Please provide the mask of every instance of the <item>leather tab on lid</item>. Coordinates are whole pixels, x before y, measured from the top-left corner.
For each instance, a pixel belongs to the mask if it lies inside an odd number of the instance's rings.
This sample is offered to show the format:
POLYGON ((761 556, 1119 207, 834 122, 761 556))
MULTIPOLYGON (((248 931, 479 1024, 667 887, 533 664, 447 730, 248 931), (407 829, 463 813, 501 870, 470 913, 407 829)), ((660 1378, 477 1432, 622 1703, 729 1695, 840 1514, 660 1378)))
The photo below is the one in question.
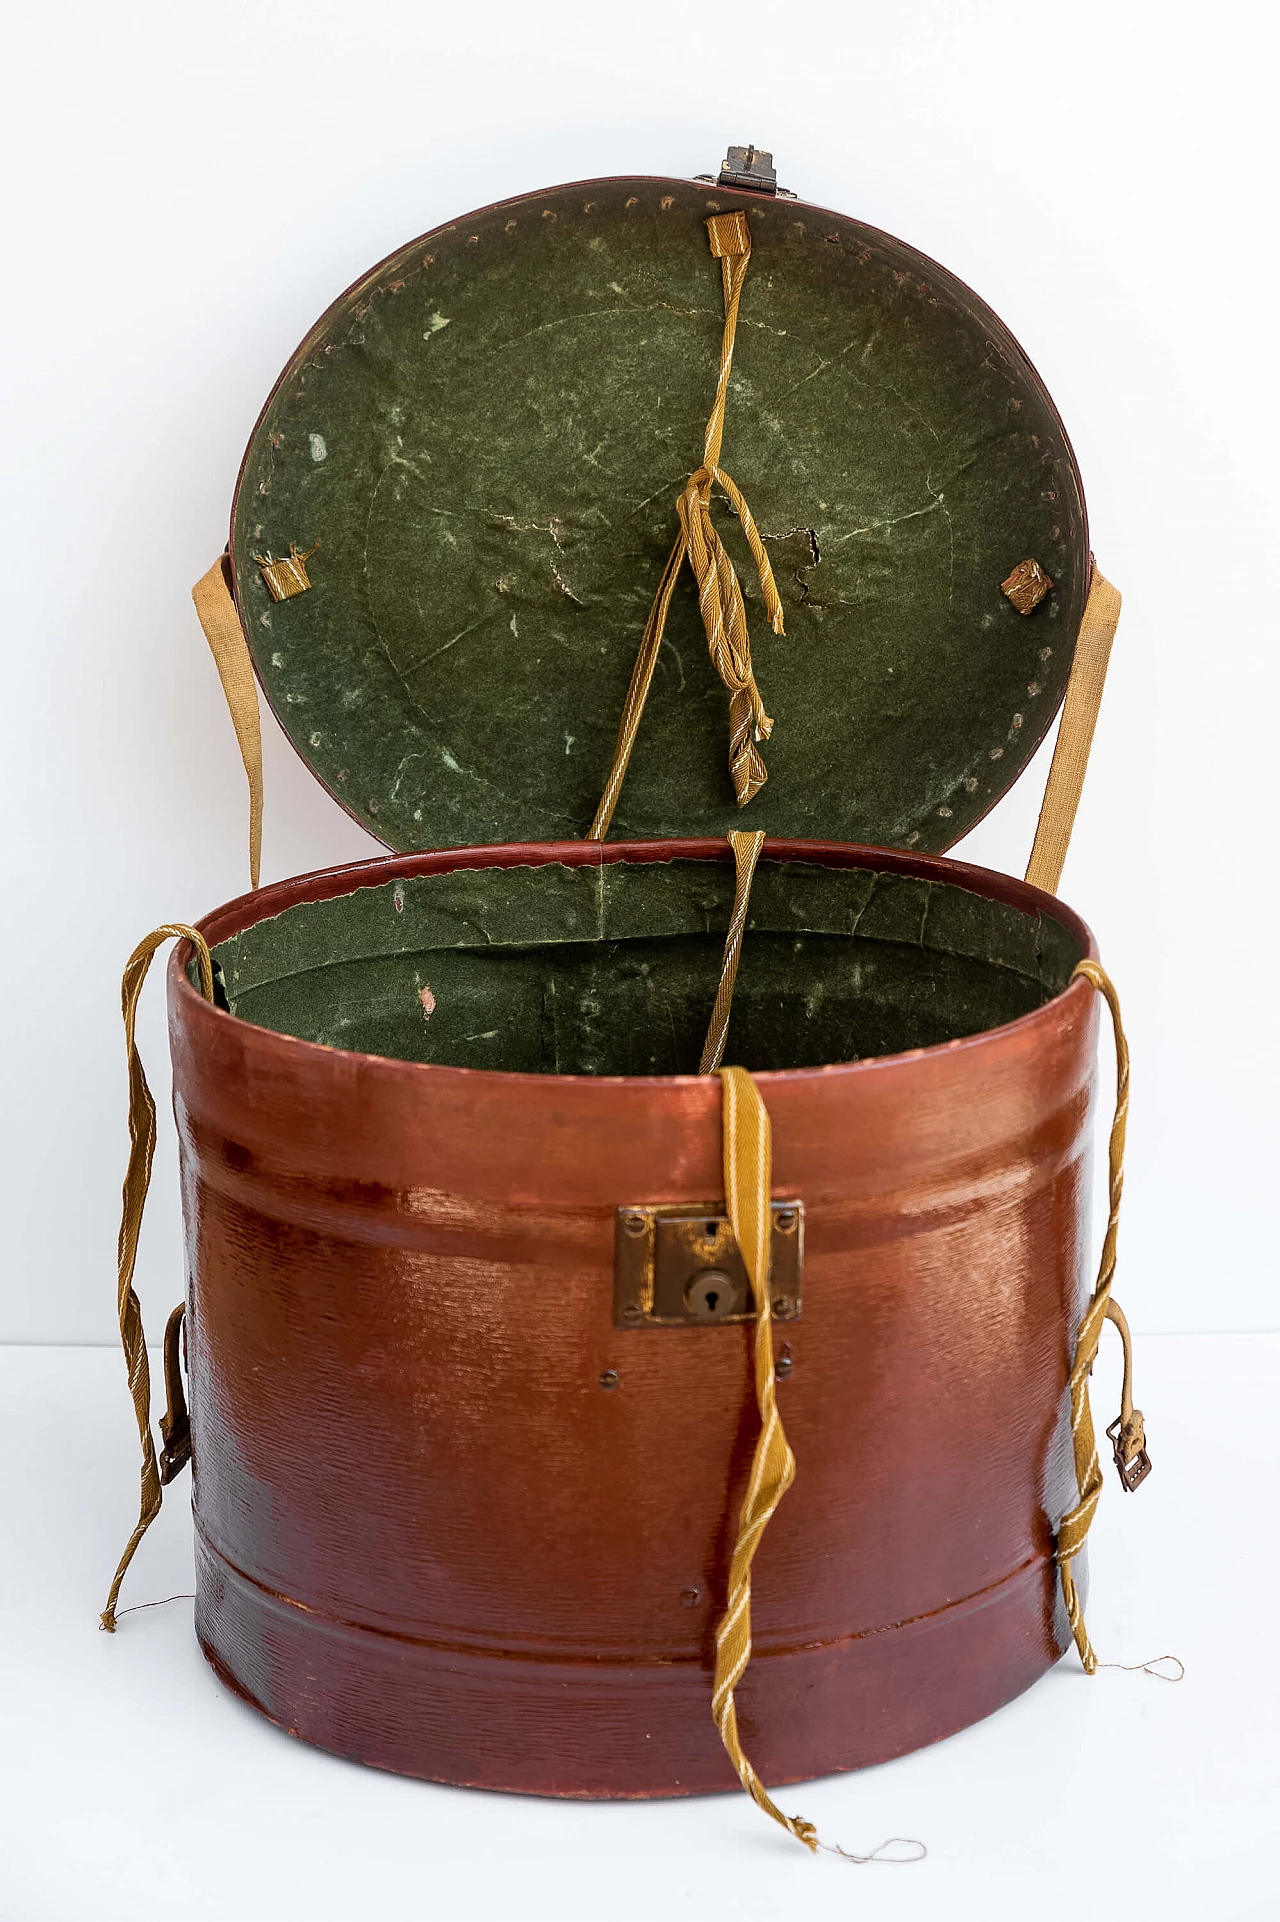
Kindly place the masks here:
POLYGON ((710 239, 711 254, 717 258, 747 256, 751 250, 751 238, 746 215, 738 211, 711 216, 706 223, 710 239))

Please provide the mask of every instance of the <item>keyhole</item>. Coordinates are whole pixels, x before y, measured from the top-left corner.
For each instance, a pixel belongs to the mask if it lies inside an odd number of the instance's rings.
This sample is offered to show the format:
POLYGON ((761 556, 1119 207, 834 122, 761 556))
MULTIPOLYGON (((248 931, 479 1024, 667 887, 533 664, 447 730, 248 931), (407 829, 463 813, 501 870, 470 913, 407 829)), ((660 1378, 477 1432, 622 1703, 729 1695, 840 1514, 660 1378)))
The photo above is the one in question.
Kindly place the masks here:
POLYGON ((685 1302, 689 1312, 694 1318, 717 1321, 742 1312, 746 1306, 745 1289, 732 1275, 723 1270, 708 1267, 695 1275, 686 1286, 685 1302))

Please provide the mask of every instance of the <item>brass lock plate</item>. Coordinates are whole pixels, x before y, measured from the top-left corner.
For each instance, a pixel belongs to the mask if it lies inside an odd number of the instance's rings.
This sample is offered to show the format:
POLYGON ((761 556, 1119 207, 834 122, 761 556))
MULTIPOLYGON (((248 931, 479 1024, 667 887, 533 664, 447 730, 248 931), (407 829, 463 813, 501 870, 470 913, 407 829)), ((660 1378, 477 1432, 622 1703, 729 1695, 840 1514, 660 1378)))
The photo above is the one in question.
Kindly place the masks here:
MULTIPOLYGON (((755 1320, 750 1284, 730 1222, 714 1203, 703 1209, 683 1204, 671 1206, 623 1206, 616 1213, 614 1324, 621 1328, 726 1324, 755 1320)), ((771 1203, 772 1239, 769 1290, 773 1317, 780 1321, 796 1320, 801 1312, 804 1212, 800 1201, 775 1201, 771 1203)))

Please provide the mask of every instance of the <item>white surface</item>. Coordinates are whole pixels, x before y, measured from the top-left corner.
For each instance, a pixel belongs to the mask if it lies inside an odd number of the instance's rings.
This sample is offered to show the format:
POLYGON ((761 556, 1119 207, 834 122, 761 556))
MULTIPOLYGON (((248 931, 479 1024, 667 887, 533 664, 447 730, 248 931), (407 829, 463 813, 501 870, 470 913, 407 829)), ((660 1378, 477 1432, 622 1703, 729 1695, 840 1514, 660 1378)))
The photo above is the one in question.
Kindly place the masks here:
MULTIPOLYGON (((1125 591, 1125 614, 1064 893, 1091 921, 1122 991, 1136 1060, 1120 1294, 1139 1329, 1276 1327, 1273 1178, 1280 1138, 1273 738, 1280 669, 1275 648, 1274 13, 1258 6, 851 0, 649 11, 584 2, 443 9, 400 0, 29 2, 6 21, 7 92, 0 139, 8 218, 0 324, 5 598, 0 996, 7 1011, 0 1152, 7 1182, 0 1341, 113 1341, 115 1219, 126 1144, 117 980, 128 949, 157 921, 202 914, 245 887, 243 775, 187 590, 221 547, 241 448, 280 365, 333 295, 412 234, 501 196, 596 173, 713 171, 729 139, 773 146, 784 185, 902 235, 972 283, 1021 338, 1061 408, 1082 466, 1100 564, 1125 591)), ((650 1922, 653 1917, 999 1918, 1049 1914, 1262 1922, 1279 1917, 1275 1502, 1280 1336, 1143 1340, 1138 1377, 1157 1473, 1131 1501, 1110 1477, 1095 1535, 1091 1629, 1105 1657, 1128 1662, 1173 1648, 1189 1663, 1180 1687, 1110 1670, 1088 1682, 1072 1660, 988 1723, 900 1764, 787 1792, 828 1839, 860 1851, 895 1833, 923 1837, 930 1859, 903 1869, 809 1860, 740 1798, 648 1805, 553 1804, 431 1788, 357 1769, 288 1741, 222 1690, 197 1654, 187 1602, 125 1617, 115 1639, 96 1632, 97 1612, 130 1520, 138 1469, 118 1352, 0 1348, 0 1915, 4 1922, 374 1922, 419 1914, 443 1922, 650 1922)), ((265 878, 357 856, 372 844, 309 780, 267 715, 265 878)), ((158 989, 140 1025, 165 1130, 138 1276, 154 1332, 180 1289, 179 1224, 158 989)), ((191 1586, 185 1482, 138 1556, 126 1604, 191 1586)), ((1020 872, 1045 770, 1045 758, 961 853, 1020 872)))
MULTIPOLYGON (((1146 1413, 1155 1472, 1137 1496, 1124 1497, 1110 1471, 1094 1534, 1090 1628, 1102 1659, 1128 1663, 1173 1650, 1188 1666, 1180 1686, 1109 1669, 1088 1680, 1071 1656, 1026 1695, 976 1728, 889 1766, 785 1790, 783 1806, 814 1819, 824 1840, 863 1852, 893 1834, 922 1838, 930 1856, 913 1867, 856 1867, 826 1854, 812 1860, 739 1795, 653 1804, 563 1804, 420 1785, 341 1762, 286 1737, 225 1692, 202 1661, 192 1633, 189 1600, 125 1616, 113 1639, 97 1631, 97 1614, 137 1499, 136 1448, 121 1359, 100 1349, 0 1349, 0 1461, 11 1484, 0 1598, 0 1917, 16 1922, 399 1922, 653 1922, 653 1918, 860 1918, 860 1922, 997 1922, 1031 1916, 1131 1917, 1131 1922, 1274 1922, 1280 1915, 1280 1687, 1273 1608, 1280 1563, 1271 1515, 1280 1459, 1280 1336, 1165 1336, 1139 1342, 1137 1396, 1146 1413)), ((192 1588, 186 1479, 175 1486, 127 1581, 125 1605, 192 1588)), ((1095 1409, 1107 1420, 1117 1390, 1118 1346, 1108 1332, 1097 1371, 1095 1409)))
MULTIPOLYGON (((117 993, 123 958, 155 923, 203 914, 245 887, 243 774, 187 590, 222 547, 238 460, 260 405, 293 346, 336 293, 384 253, 435 223, 505 195, 595 173, 714 171, 730 139, 773 146, 785 185, 904 236, 976 286, 1024 343, 1060 406, 1080 457, 1100 564, 1125 591, 1125 615, 1064 895, 1090 919, 1122 991, 1136 1056, 1122 1297, 1138 1328, 1277 1326, 1270 1176, 1280 1145, 1280 1005, 1271 976, 1280 925, 1268 851, 1275 840, 1275 464, 1274 9, 1082 0, 1065 9, 1021 0, 816 0, 652 9, 600 4, 424 6, 414 0, 27 1, 6 22, 8 85, 0 139, 8 218, 0 354, 8 477, 0 501, 6 606, 1 993, 12 1100, 0 1105, 0 1163, 11 1177, 0 1339, 109 1341, 113 1325, 115 1212, 126 1143, 117 993)), ((371 844, 310 780, 266 717, 266 879, 355 856, 371 844)), ((166 1133, 139 1278, 154 1313, 165 1312, 181 1275, 171 1134, 166 1133)), ((1022 871, 1044 760, 974 843, 977 859, 1022 871)), ((158 1087, 166 1083, 160 994, 150 993, 141 1032, 158 1087)))

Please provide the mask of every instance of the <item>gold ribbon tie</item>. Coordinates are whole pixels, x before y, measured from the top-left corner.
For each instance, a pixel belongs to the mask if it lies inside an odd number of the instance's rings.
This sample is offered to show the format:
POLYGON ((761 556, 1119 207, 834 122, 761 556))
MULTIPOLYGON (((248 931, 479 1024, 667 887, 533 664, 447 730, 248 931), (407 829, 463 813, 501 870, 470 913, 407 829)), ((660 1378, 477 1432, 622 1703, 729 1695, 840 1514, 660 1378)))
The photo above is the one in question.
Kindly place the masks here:
POLYGON ((607 834, 632 752, 663 639, 671 598, 686 558, 698 585, 699 605, 712 661, 729 695, 729 766, 739 807, 746 805, 765 783, 768 774, 756 743, 769 739, 773 726, 754 676, 744 598, 733 564, 713 523, 710 508, 712 485, 719 487, 742 526, 758 575, 766 612, 776 635, 784 632, 783 609, 765 546, 741 491, 719 463, 740 300, 751 254, 750 230, 743 212, 714 215, 707 222, 712 254, 721 260, 725 317, 716 397, 706 430, 703 464, 692 473, 676 503, 681 530, 671 550, 649 615, 624 706, 612 767, 588 839, 603 840, 607 834))
POLYGON ((721 974, 700 1062, 699 1074, 716 1073, 723 1058, 755 871, 766 837, 765 832, 730 831, 727 837, 734 855, 736 871, 735 896, 725 946, 721 974))
POLYGON ((743 1750, 738 1730, 734 1692, 751 1659, 751 1567, 765 1529, 795 1477, 795 1459, 785 1435, 777 1407, 769 1275, 771 1248, 771 1128, 769 1115, 752 1076, 740 1067, 719 1068, 723 1103, 723 1171, 728 1213, 755 1299, 754 1380, 761 1425, 730 1563, 727 1606, 717 1629, 712 1712, 726 1750, 745 1790, 762 1810, 812 1851, 819 1847, 815 1825, 802 1818, 785 1816, 771 1799, 743 1750))
POLYGON ((1097 1507, 1103 1483, 1087 1386, 1105 1321, 1111 1320, 1120 1335, 1125 1355, 1120 1417, 1108 1429, 1121 1482, 1128 1493, 1136 1489, 1150 1472, 1142 1414, 1132 1403, 1132 1349, 1127 1319, 1110 1294, 1115 1271, 1129 1097, 1130 1061, 1116 990, 1103 967, 1088 958, 1077 965, 1071 978, 1088 980, 1106 999, 1113 1023, 1117 1070, 1116 1102, 1109 1143, 1109 1214, 1094 1291, 1078 1329, 1069 1380, 1070 1418, 1078 1501, 1060 1520, 1056 1548, 1065 1608, 1083 1667, 1092 1675, 1099 1665, 1084 1623, 1083 1608, 1072 1565, 1083 1547, 1097 1507))
POLYGON ((133 1281, 140 1233, 156 1143, 156 1109, 135 1040, 137 1006, 152 958, 168 938, 190 941, 198 958, 201 990, 208 1002, 214 999, 213 965, 208 946, 198 930, 183 924, 165 924, 146 937, 132 953, 122 979, 122 1007, 128 1064, 130 1151, 122 1193, 122 1216, 118 1248, 118 1320, 142 1454, 139 1518, 122 1555, 101 1618, 102 1628, 114 1633, 120 1586, 141 1539, 162 1508, 162 1487, 177 1474, 190 1456, 189 1431, 177 1357, 183 1309, 174 1309, 166 1329, 164 1349, 168 1405, 162 1423, 163 1454, 158 1461, 150 1423, 150 1372, 141 1309, 133 1281))

